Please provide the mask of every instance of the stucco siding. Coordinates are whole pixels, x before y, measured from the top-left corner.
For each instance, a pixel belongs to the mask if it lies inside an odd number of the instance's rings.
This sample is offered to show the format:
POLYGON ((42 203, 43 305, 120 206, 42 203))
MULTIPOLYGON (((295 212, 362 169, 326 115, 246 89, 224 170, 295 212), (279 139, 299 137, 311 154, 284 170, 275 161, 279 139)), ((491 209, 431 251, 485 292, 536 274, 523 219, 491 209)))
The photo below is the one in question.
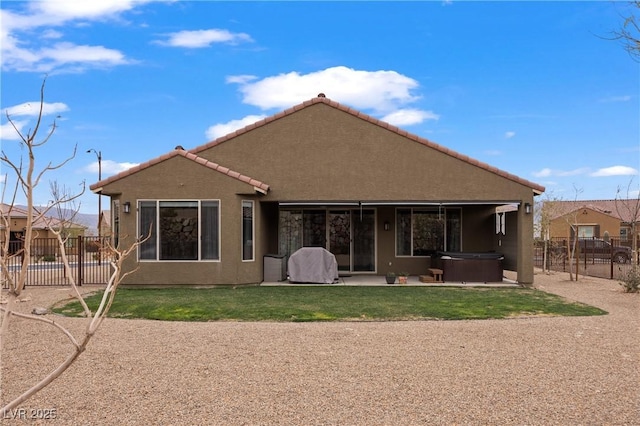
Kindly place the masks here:
POLYGON ((485 169, 468 163, 398 134, 323 104, 317 104, 202 151, 197 155, 224 164, 241 164, 241 172, 268 183, 272 189, 266 199, 298 200, 502 200, 507 193, 512 198, 520 199, 531 195, 531 188, 506 179, 485 169))
MULTIPOLYGON (((150 169, 146 169, 117 182, 105 187, 106 192, 126 194, 120 197, 121 203, 128 201, 132 206, 132 214, 121 214, 121 232, 120 241, 126 246, 132 244, 136 235, 143 235, 147 231, 138 229, 137 201, 142 200, 220 200, 220 261, 144 261, 136 262, 137 256, 130 257, 126 266, 131 269, 137 268, 136 272, 127 277, 123 283, 129 285, 173 285, 177 284, 196 285, 213 285, 235 283, 257 283, 261 282, 262 266, 258 258, 261 250, 258 246, 253 262, 243 262, 241 244, 241 212, 242 200, 255 200, 254 218, 260 218, 260 201, 250 186, 227 176, 196 164, 182 157, 175 157, 150 169)), ((260 220, 255 220, 255 234, 260 235, 261 229, 260 220)))

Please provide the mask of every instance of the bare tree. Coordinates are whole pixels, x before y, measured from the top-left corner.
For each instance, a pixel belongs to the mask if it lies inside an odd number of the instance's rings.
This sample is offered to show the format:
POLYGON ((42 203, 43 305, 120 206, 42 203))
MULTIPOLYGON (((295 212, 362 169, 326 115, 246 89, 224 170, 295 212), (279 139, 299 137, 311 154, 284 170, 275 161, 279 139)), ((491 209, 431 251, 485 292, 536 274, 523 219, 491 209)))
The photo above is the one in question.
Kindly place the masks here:
POLYGON ((640 11, 640 1, 633 1, 629 3, 631 9, 626 17, 623 14, 623 22, 619 30, 613 31, 613 36, 609 38, 621 42, 626 50, 633 59, 640 62, 640 23, 634 12, 640 11))
POLYGON ((537 201, 538 205, 534 210, 535 214, 534 223, 534 231, 539 237, 542 244, 543 272, 550 273, 550 266, 559 262, 566 258, 567 254, 565 249, 550 238, 550 230, 553 220, 562 215, 559 206, 561 199, 552 196, 551 194, 545 193, 543 200, 537 201))
MULTIPOLYGON (((553 218, 561 217, 566 224, 567 236, 567 244, 563 247, 554 247, 553 255, 559 257, 563 257, 569 262, 569 275, 570 281, 577 281, 579 276, 578 245, 579 230, 578 209, 566 212, 557 208, 558 203, 551 201, 548 208, 547 214, 550 223, 553 218), (573 268, 575 265, 575 272, 573 268)), ((575 197, 573 201, 576 202, 582 189, 574 186, 575 197)))
MULTIPOLYGON (((567 248, 567 252, 570 266, 569 270, 570 274, 570 281, 574 281, 574 278, 571 266, 575 264, 575 281, 578 281, 579 277, 579 257, 578 248, 579 232, 578 209, 574 209, 573 211, 566 214, 564 218, 568 225, 568 239, 569 243, 567 248)), ((574 185, 574 192, 575 194, 574 201, 578 201, 579 194, 583 192, 583 188, 578 188, 574 185)))
MULTIPOLYGON (((70 222, 77 210, 68 217, 63 208, 65 204, 74 202, 84 192, 84 182, 80 194, 69 194, 66 189, 55 184, 51 185, 53 201, 43 208, 37 210, 33 204, 33 192, 45 174, 62 167, 75 156, 75 147, 73 154, 59 164, 48 163, 37 172, 36 167, 36 151, 50 140, 56 128, 55 121, 42 140, 37 139, 43 117, 45 79, 42 84, 40 92, 40 108, 34 128, 25 134, 21 132, 7 113, 7 119, 19 136, 21 144, 28 157, 27 161, 12 159, 2 150, 0 160, 12 173, 16 179, 7 209, 3 209, 0 223, 3 227, 3 238, 0 256, 0 269, 2 280, 8 289, 6 298, 0 306, 0 357, 2 355, 10 324, 20 328, 20 320, 35 321, 50 326, 67 337, 72 347, 71 353, 52 371, 21 394, 6 402, 0 388, 0 405, 2 405, 0 416, 4 417, 10 411, 45 387, 67 370, 84 350, 107 315, 113 301, 119 284, 132 271, 126 272, 123 268, 124 261, 133 252, 142 241, 138 241, 125 249, 117 248, 108 243, 102 249, 108 252, 112 269, 100 303, 96 311, 92 312, 83 299, 74 279, 65 250, 66 242, 65 225, 70 222), (88 323, 83 335, 76 337, 66 328, 54 321, 45 317, 15 311, 13 307, 24 289, 31 259, 31 244, 36 235, 33 229, 33 223, 37 220, 43 220, 51 225, 53 220, 48 214, 57 209, 61 225, 49 227, 57 240, 67 278, 73 293, 82 306, 88 323), (19 192, 23 193, 27 201, 27 219, 22 247, 18 253, 9 253, 10 221, 16 197, 19 192), (23 257, 18 273, 13 273, 9 267, 9 257, 19 255, 23 257)), ((5 200, 7 179, 5 179, 1 202, 5 200)))

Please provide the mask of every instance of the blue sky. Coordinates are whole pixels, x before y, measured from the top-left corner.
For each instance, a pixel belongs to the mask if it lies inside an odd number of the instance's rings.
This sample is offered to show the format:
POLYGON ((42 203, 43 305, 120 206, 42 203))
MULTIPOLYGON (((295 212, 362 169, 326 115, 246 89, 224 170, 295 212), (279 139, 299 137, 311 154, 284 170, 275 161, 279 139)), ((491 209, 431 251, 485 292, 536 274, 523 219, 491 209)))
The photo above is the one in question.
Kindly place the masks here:
POLYGON ((311 2, 105 1, 2 1, 1 139, 3 151, 14 160, 21 153, 15 134, 6 117, 7 111, 18 128, 25 133, 32 128, 42 80, 46 76, 44 124, 50 125, 56 116, 58 127, 50 141, 36 154, 40 167, 64 160, 77 144, 77 155, 61 169, 46 174, 36 194, 36 204, 50 201, 49 180, 74 190, 85 180, 87 189, 79 208, 86 213, 97 212, 97 198, 87 186, 97 181, 97 156, 90 149, 102 152, 103 178, 171 151, 177 144, 189 149, 325 92, 326 96, 459 152, 545 186, 549 197, 564 199, 613 199, 618 187, 638 189, 640 162, 640 68, 618 42, 605 39, 621 26, 628 5, 620 2, 311 2))

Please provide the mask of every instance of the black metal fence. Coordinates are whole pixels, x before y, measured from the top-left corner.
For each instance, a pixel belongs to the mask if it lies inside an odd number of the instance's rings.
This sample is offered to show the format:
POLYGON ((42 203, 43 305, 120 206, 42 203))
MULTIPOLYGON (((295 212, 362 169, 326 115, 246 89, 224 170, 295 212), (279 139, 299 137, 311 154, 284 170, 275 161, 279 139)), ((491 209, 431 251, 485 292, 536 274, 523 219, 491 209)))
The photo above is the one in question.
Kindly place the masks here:
POLYGON ((597 238, 582 238, 575 240, 571 240, 564 238, 553 238, 545 241, 541 240, 536 241, 534 247, 534 266, 542 268, 546 259, 546 268, 551 270, 576 273, 580 275, 585 275, 611 279, 622 279, 628 272, 634 264, 640 264, 638 253, 632 253, 632 241, 622 241, 618 239, 610 238, 606 240, 597 238))
MULTIPOLYGON (((70 267, 68 271, 64 266, 62 255, 57 239, 53 238, 37 238, 32 241, 26 277, 26 286, 46 286, 69 285, 72 277, 78 285, 87 284, 106 284, 110 275, 110 263, 107 253, 104 248, 109 237, 80 236, 68 239, 64 250, 70 267)), ((23 241, 11 241, 6 255, 8 271, 2 271, 1 281, 3 288, 8 288, 8 279, 16 279, 21 272, 25 258, 24 245, 23 241)))

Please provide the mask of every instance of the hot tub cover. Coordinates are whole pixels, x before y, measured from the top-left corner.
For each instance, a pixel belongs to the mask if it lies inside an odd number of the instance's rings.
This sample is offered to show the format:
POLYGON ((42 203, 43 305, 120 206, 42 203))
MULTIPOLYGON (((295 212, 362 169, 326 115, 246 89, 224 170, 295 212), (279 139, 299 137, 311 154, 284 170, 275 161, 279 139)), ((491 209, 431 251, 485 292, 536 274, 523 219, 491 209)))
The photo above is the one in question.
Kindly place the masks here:
POLYGON ((330 284, 338 279, 338 266, 334 255, 327 250, 321 247, 303 247, 292 254, 288 261, 288 267, 289 279, 291 282, 310 283, 321 283, 330 284))

